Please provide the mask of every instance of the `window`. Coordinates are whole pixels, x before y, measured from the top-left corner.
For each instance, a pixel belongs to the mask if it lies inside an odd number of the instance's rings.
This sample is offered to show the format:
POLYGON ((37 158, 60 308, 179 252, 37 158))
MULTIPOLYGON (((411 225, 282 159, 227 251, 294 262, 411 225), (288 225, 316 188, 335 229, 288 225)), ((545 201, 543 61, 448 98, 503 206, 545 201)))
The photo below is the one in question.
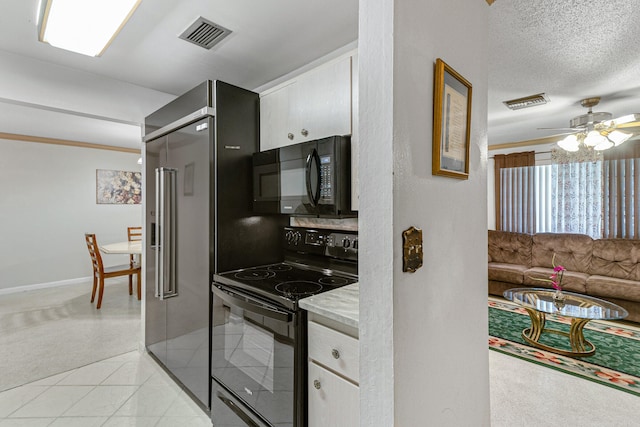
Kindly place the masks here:
POLYGON ((640 158, 532 166, 500 169, 500 223, 503 230, 528 233, 546 232, 587 234, 594 238, 640 238, 640 158))

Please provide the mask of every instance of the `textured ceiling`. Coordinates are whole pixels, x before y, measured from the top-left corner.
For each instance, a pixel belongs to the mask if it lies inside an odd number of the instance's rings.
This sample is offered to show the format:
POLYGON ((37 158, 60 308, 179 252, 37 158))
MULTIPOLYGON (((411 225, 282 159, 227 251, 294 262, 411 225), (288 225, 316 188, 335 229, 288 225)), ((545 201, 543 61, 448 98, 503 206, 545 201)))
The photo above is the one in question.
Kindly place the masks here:
POLYGON ((489 112, 489 145, 544 137, 559 132, 538 130, 537 127, 567 127, 570 119, 587 111, 579 105, 581 99, 598 95, 603 99, 593 111, 610 111, 615 117, 634 112, 640 112, 640 50, 637 45, 640 38, 640 2, 628 0, 497 0, 490 8, 489 112), (551 101, 546 105, 514 111, 508 109, 501 102, 541 92, 545 92, 551 101))
MULTIPOLYGON (((358 0, 325 0, 321 2, 286 0, 144 0, 127 25, 102 57, 90 58, 53 48, 37 41, 36 12, 38 0, 5 0, 0 7, 0 50, 57 65, 81 70, 170 94, 178 95, 206 79, 216 78, 249 88, 256 88, 357 39, 358 0), (232 30, 232 34, 211 50, 206 50, 179 39, 178 35, 200 15, 232 30)), ((608 111, 617 116, 640 111, 640 0, 496 0, 489 8, 490 23, 489 94, 489 145, 546 137, 557 132, 536 130, 540 127, 567 127, 570 119, 585 112, 578 102, 585 97, 602 96, 602 101, 595 111, 608 111), (508 110, 501 102, 545 91, 551 101, 547 105, 515 111, 508 110)), ((0 78, 7 67, 0 66, 0 78)))

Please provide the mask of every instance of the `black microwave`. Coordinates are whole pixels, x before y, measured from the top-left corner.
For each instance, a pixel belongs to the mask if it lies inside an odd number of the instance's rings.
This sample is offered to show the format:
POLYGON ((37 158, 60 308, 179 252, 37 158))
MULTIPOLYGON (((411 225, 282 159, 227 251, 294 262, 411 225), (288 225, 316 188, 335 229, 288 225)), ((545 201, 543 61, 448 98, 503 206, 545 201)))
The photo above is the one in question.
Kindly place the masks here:
POLYGON ((348 137, 335 136, 255 153, 253 157, 253 208, 255 213, 278 213, 302 216, 340 217, 356 216, 351 210, 351 164, 350 141, 348 137))

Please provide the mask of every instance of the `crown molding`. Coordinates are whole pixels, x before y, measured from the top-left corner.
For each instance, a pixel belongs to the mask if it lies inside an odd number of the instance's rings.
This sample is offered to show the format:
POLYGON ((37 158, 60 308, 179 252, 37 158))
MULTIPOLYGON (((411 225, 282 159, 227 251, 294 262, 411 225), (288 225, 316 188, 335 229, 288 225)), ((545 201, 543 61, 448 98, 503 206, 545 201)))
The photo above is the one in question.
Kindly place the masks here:
POLYGON ((27 142, 32 142, 59 145, 96 149, 129 153, 140 154, 142 150, 138 149, 119 147, 85 142, 43 137, 8 133, 4 133, 0 132, 0 139, 27 142))

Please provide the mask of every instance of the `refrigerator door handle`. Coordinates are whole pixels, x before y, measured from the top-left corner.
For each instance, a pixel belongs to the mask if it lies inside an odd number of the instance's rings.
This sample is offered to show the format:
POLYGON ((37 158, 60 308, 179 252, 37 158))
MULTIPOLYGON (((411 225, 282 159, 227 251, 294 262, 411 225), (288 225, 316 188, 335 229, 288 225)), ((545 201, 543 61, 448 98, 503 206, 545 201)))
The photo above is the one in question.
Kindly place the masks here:
POLYGON ((162 233, 164 216, 164 177, 161 168, 156 168, 155 173, 156 187, 155 185, 156 193, 155 198, 156 206, 155 211, 157 216, 155 224, 156 247, 155 254, 155 297, 161 299, 161 290, 164 286, 163 256, 162 256, 164 245, 162 233))
POLYGON ((162 205, 162 222, 164 225, 164 234, 162 234, 162 262, 162 283, 160 287, 160 299, 162 300, 178 296, 177 269, 176 256, 177 258, 176 243, 176 235, 177 231, 176 227, 177 203, 177 179, 178 170, 169 168, 161 168, 162 183, 161 196, 164 202, 162 205))

